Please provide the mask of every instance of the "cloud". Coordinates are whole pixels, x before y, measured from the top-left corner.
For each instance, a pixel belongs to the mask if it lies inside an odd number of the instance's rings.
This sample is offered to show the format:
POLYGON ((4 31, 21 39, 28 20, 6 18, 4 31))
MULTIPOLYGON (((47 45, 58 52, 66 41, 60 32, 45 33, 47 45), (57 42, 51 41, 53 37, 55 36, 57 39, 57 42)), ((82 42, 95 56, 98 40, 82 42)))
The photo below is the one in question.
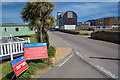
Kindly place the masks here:
POLYGON ((118 11, 118 7, 117 2, 83 2, 69 3, 71 2, 67 3, 58 3, 60 2, 56 3, 56 8, 53 14, 56 15, 57 15, 57 12, 64 12, 70 10, 71 10, 77 13, 78 17, 82 18, 81 19, 81 21, 85 21, 89 19, 95 19, 103 17, 108 17, 117 16, 118 14, 117 15, 118 11), (63 6, 60 6, 61 5, 63 6))
MULTIPOLYGON (((118 7, 117 9, 116 4, 118 3, 110 3, 112 2, 108 3, 106 2, 104 3, 85 3, 81 4, 83 3, 79 4, 75 4, 77 3, 71 5, 71 9, 72 9, 82 16, 87 16, 92 15, 92 16, 97 14, 109 13, 110 16, 110 14, 114 16, 113 13, 117 12, 118 7), (111 12, 112 12, 112 13, 111 14, 111 12)), ((70 7, 70 6, 69 5, 69 7, 70 7)), ((100 15, 98 15, 98 16, 99 16, 100 15)))
MULTIPOLYGON (((87 20, 91 19, 95 19, 103 17, 115 16, 119 15, 117 14, 118 12, 118 7, 117 2, 56 2, 55 5, 56 3, 56 7, 53 13, 53 16, 56 16, 57 14, 57 12, 65 12, 69 10, 71 10, 77 13, 78 17, 79 17, 81 22, 87 21, 87 20)), ((9 22, 10 20, 13 21, 18 22, 22 22, 21 16, 20 13, 21 9, 24 5, 26 3, 22 4, 24 3, 15 3, 3 2, 3 15, 2 19, 3 19, 5 23, 5 21, 9 22)))

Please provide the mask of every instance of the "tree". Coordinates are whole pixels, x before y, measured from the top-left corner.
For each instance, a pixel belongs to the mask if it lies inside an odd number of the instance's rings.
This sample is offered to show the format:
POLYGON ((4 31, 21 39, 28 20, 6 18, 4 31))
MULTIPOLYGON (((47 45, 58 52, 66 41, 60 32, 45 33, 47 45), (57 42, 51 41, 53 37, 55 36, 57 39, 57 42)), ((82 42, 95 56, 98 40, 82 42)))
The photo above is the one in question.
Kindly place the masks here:
POLYGON ((50 14, 53 12, 55 5, 55 4, 51 2, 27 2, 25 6, 25 7, 22 8, 22 12, 21 12, 23 20, 25 21, 23 22, 29 22, 29 26, 30 28, 34 28, 37 29, 36 36, 36 37, 38 41, 39 42, 43 42, 43 35, 44 31, 47 31, 50 26, 53 25, 54 21, 53 19, 54 19, 52 15, 50 14))

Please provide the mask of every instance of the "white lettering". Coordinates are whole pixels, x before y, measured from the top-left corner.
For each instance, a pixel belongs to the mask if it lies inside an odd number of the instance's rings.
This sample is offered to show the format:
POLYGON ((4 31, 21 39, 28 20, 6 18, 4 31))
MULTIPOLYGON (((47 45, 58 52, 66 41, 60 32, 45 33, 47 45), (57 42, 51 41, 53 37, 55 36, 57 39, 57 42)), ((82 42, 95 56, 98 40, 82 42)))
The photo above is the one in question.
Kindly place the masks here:
POLYGON ((27 63, 25 62, 22 63, 16 67, 17 69, 17 70, 21 68, 21 66, 23 66, 27 63))

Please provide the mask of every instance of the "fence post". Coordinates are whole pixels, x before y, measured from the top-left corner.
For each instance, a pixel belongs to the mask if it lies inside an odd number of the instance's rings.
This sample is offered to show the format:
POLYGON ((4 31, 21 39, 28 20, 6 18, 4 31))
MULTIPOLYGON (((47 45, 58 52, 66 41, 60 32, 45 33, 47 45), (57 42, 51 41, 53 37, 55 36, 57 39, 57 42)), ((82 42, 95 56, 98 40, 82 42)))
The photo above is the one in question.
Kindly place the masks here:
POLYGON ((30 38, 28 38, 28 43, 30 43, 30 38))
POLYGON ((10 50, 11 62, 13 59, 12 48, 12 43, 10 41, 10 50))

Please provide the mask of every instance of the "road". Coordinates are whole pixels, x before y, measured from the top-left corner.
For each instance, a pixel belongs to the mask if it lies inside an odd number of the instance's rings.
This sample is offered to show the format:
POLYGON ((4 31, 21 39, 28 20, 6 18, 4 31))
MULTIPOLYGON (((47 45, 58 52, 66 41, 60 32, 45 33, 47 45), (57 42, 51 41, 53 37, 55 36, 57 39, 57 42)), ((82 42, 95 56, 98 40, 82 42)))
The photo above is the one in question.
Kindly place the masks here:
POLYGON ((114 60, 114 59, 118 59, 118 45, 116 44, 111 43, 103 41, 91 39, 87 37, 78 35, 73 35, 65 33, 64 33, 57 31, 49 31, 50 41, 51 45, 53 45, 55 47, 69 47, 75 50, 74 53, 70 53, 73 54, 72 57, 65 62, 64 61, 66 60, 62 60, 64 64, 59 69, 59 66, 57 66, 41 77, 52 77, 56 78, 63 77, 72 78, 70 77, 77 78, 96 78, 107 77, 102 74, 98 70, 94 69, 83 61, 81 60, 79 56, 85 57, 84 58, 84 60, 90 63, 91 63, 104 73, 114 78, 118 77, 118 60, 114 60), (98 59, 99 58, 101 59, 98 59), (52 75, 53 74, 55 75, 52 75))

